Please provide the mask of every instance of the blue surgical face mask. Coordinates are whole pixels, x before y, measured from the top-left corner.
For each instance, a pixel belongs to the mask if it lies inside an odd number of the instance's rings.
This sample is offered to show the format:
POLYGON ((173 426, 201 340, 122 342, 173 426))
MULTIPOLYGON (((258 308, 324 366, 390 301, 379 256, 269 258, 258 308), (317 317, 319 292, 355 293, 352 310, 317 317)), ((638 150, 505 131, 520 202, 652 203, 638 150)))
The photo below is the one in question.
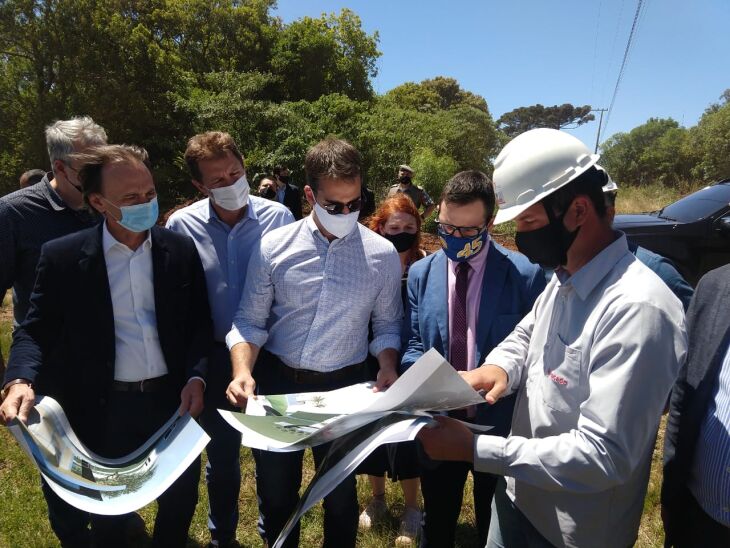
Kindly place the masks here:
POLYGON ((485 230, 476 236, 472 237, 460 237, 446 234, 443 230, 438 230, 439 241, 444 252, 448 258, 456 262, 460 262, 468 260, 483 250, 486 245, 489 233, 485 230))
POLYGON ((107 202, 115 206, 121 211, 122 215, 121 219, 114 219, 122 226, 131 232, 140 233, 150 229, 157 221, 159 214, 158 202, 156 197, 145 203, 129 206, 118 206, 112 202, 102 197, 107 202))

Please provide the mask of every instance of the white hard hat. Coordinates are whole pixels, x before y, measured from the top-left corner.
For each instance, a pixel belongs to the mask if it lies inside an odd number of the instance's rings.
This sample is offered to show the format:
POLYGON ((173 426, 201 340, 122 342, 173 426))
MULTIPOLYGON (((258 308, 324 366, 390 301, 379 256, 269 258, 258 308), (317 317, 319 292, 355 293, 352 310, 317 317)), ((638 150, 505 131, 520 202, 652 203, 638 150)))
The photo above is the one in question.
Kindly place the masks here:
POLYGON ((587 146, 575 137, 565 132, 553 129, 541 128, 531 130, 521 134, 506 145, 496 159, 493 177, 497 202, 499 209, 493 223, 499 224, 513 219, 526 209, 581 175, 598 161, 600 155, 591 153, 587 146))
POLYGON ((607 182, 602 188, 603 193, 616 192, 619 190, 617 185, 603 167, 597 164, 595 166, 597 170, 601 171, 606 174, 607 182))

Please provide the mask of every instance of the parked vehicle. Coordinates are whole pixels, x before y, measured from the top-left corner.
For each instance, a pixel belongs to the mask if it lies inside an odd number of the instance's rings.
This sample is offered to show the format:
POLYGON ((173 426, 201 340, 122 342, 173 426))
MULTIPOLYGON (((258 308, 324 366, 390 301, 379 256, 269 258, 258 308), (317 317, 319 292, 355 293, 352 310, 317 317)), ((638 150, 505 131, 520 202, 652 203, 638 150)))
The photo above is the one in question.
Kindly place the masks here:
POLYGON ((656 211, 640 214, 615 215, 614 227, 625 232, 630 240, 671 260, 688 282, 694 286, 706 272, 730 262, 730 178, 708 186, 656 211))

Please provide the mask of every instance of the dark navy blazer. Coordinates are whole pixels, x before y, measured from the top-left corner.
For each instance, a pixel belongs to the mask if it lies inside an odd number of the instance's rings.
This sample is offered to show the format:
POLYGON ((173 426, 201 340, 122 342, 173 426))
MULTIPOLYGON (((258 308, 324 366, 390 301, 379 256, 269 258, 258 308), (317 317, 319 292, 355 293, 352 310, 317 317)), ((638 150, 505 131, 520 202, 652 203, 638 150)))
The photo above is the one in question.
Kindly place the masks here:
MULTIPOLYGON (((24 377, 36 383, 36 393, 51 396, 59 401, 78 437, 93 450, 98 440, 111 383, 114 379, 115 341, 113 309, 102 243, 102 224, 46 243, 42 248, 28 314, 24 322, 14 333, 5 381, 24 377)), ((158 227, 152 227, 152 271, 158 335, 172 385, 180 390, 191 376, 206 377, 207 358, 212 342, 212 325, 203 270, 195 245, 190 238, 158 227)))

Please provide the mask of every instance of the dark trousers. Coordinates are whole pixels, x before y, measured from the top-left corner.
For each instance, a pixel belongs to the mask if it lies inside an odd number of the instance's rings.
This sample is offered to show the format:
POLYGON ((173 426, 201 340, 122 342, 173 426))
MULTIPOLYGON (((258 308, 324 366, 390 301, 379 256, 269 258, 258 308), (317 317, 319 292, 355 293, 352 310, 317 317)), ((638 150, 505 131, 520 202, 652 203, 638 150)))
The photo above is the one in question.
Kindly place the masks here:
POLYGON ((234 541, 239 517, 238 502, 241 480, 240 456, 241 434, 227 423, 221 416, 217 409, 237 410, 227 400, 225 392, 232 377, 230 354, 225 344, 216 343, 209 359, 209 366, 205 396, 205 407, 200 419, 200 423, 211 439, 206 448, 208 460, 205 471, 209 502, 208 525, 212 539, 222 544, 234 541))
POLYGON ((685 492, 683 509, 684 509, 680 524, 675 524, 675 537, 673 543, 666 543, 677 548, 692 548, 696 547, 711 548, 726 548, 730 546, 730 529, 715 520, 705 512, 688 489, 685 492))
MULTIPOLYGON (((130 453, 146 442, 172 415, 179 406, 179 391, 171 389, 150 393, 110 392, 105 423, 105 438, 103 456, 111 458, 118 458, 130 453)), ((185 547, 187 540, 188 532, 198 498, 198 484, 200 473, 200 459, 196 459, 190 466, 157 500, 158 508, 153 535, 153 545, 161 547, 185 547)), ((123 528, 129 516, 102 516, 91 514, 93 540, 97 546, 110 547, 119 547, 128 545, 123 528)))
POLYGON ((91 539, 89 530, 90 514, 72 506, 59 497, 50 487, 45 480, 41 478, 42 491, 47 504, 49 522, 54 533, 64 548, 87 548, 90 544, 91 539))
POLYGON ((473 495, 479 542, 479 546, 485 546, 487 539, 491 514, 491 504, 498 476, 474 471, 471 463, 446 461, 437 461, 435 465, 421 470, 421 486, 424 504, 424 524, 421 543, 421 548, 441 548, 454 546, 456 528, 462 505, 464 487, 469 471, 473 476, 474 480, 473 495))
MULTIPOLYGON (((298 503, 302 476, 303 451, 283 453, 253 450, 256 467, 256 480, 259 509, 259 532, 268 546, 272 546, 298 503)), ((351 474, 324 499, 323 546, 327 548, 346 548, 355 546, 359 515, 355 475, 351 474)), ((333 381, 325 379, 317 383, 295 383, 281 374, 282 363, 274 356, 263 351, 254 371, 258 386, 257 392, 266 395, 334 390, 363 381, 363 373, 354 373, 351 377, 333 381)), ((316 467, 323 460, 331 444, 325 444, 312 449, 316 467)), ((283 545, 288 548, 299 546, 299 523, 283 545)))

